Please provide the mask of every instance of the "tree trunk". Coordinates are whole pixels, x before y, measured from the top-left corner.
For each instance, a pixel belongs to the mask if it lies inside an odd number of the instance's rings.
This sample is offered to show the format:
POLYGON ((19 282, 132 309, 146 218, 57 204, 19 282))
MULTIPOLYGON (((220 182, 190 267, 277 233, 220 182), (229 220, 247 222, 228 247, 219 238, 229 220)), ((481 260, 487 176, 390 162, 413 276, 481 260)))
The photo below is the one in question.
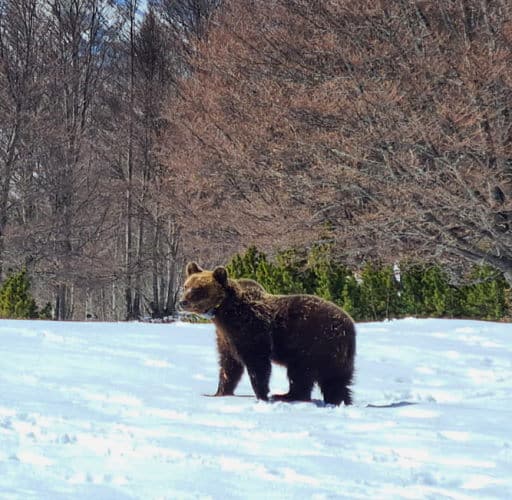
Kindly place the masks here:
POLYGON ((8 202, 11 185, 13 167, 15 155, 15 150, 18 139, 18 135, 19 128, 17 122, 13 129, 7 148, 6 160, 4 166, 3 177, 0 189, 1 189, 0 194, 0 281, 2 278, 3 272, 4 244, 5 246, 4 238, 5 230, 8 220, 8 202))
POLYGON ((126 319, 129 320, 135 319, 133 292, 133 207, 133 168, 134 130, 134 108, 135 96, 134 92, 135 78, 135 48, 134 44, 135 40, 135 25, 136 1, 129 4, 130 42, 130 80, 129 87, 130 103, 129 116, 128 139, 127 164, 126 212, 125 243, 125 261, 126 283, 125 291, 126 313, 126 319))

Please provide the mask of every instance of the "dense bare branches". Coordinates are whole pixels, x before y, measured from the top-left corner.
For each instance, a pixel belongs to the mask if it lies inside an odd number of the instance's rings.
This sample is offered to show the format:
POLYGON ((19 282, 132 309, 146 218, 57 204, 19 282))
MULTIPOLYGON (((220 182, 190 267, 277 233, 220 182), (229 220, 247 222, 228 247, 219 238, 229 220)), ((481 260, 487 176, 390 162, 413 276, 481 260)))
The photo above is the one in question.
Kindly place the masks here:
POLYGON ((186 153, 173 151, 173 161, 188 164, 191 210, 208 207, 208 218, 200 217, 201 223, 231 230, 234 244, 269 235, 265 244, 292 244, 295 236, 312 239, 326 235, 338 241, 338 249, 359 261, 367 255, 395 258, 398 252, 421 254, 428 257, 455 256, 471 261, 487 261, 505 273, 511 270, 512 243, 509 228, 511 209, 511 64, 512 8, 509 3, 472 0, 386 2, 278 0, 271 5, 261 2, 227 2, 208 41, 201 46, 200 76, 185 83, 186 99, 179 148, 188 148, 186 153))
POLYGON ((137 317, 148 312, 162 316, 172 311, 184 252, 213 265, 252 243, 267 251, 328 239, 346 260, 358 264, 371 257, 389 261, 405 255, 450 259, 458 267, 469 262, 488 262, 512 279, 512 129, 512 7, 509 2, 474 0, 380 0, 272 0, 152 0, 148 2, 96 0, 0 0, 0 280, 8 267, 27 266, 41 297, 54 303, 57 317, 81 317, 89 310, 110 318, 137 317))
POLYGON ((33 129, 37 127, 36 117, 38 90, 36 83, 42 63, 37 57, 41 36, 45 27, 36 21, 37 12, 35 0, 20 0, 11 2, 0 2, 0 113, 2 118, 0 122, 0 276, 3 269, 5 246, 5 236, 9 216, 13 209, 9 196, 16 176, 23 181, 21 187, 18 183, 18 190, 26 190, 26 177, 23 167, 24 155, 29 154, 25 144, 33 129))
POLYGON ((15 0, 0 3, 0 210, 0 280, 2 263, 5 268, 27 266, 40 300, 54 303, 55 317, 62 319, 84 317, 85 313, 101 314, 105 318, 139 317, 144 314, 163 315, 173 312, 180 265, 179 229, 174 219, 169 186, 158 156, 160 136, 169 123, 162 113, 163 103, 173 98, 173 80, 182 72, 181 47, 174 48, 174 34, 152 10, 142 13, 138 1, 112 3, 106 0, 64 1, 15 0))

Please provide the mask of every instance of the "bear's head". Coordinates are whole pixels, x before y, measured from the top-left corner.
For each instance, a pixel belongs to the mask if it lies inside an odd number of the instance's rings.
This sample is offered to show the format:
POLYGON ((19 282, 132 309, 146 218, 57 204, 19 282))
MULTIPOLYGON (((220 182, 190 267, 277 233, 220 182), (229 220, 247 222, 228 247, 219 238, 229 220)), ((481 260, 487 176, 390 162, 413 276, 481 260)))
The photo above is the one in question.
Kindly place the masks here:
POLYGON ((220 266, 211 271, 203 270, 194 262, 190 262, 186 268, 186 279, 182 296, 179 305, 182 310, 198 314, 209 315, 213 314, 216 308, 221 305, 227 294, 228 280, 228 274, 225 268, 220 266))

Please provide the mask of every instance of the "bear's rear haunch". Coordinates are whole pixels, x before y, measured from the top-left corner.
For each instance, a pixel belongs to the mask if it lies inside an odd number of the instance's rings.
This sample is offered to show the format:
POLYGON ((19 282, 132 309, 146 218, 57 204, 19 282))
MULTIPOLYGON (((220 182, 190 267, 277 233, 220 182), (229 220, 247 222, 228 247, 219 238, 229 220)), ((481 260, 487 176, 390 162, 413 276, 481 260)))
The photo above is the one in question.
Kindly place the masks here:
POLYGON ((346 406, 352 403, 350 387, 353 378, 356 343, 355 326, 350 316, 333 303, 311 295, 296 295, 282 296, 267 294, 257 282, 245 283, 229 279, 225 268, 219 266, 213 271, 204 271, 195 263, 188 263, 183 297, 180 304, 183 309, 200 314, 211 314, 217 329, 217 344, 219 352, 220 372, 217 396, 232 395, 246 367, 257 398, 268 400, 271 361, 286 366, 290 386, 287 394, 273 395, 274 399, 286 401, 309 401, 314 384, 318 383, 326 403, 338 405, 343 401, 346 406))

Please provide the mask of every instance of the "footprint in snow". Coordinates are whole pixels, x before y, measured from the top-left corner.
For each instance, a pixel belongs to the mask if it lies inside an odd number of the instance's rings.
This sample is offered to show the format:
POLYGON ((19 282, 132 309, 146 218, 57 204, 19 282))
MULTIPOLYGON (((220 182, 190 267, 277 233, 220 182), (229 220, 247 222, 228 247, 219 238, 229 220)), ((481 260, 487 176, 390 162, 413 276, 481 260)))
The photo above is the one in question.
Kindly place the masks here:
POLYGON ((144 361, 144 365, 149 367, 162 368, 172 368, 175 366, 168 362, 169 361, 154 359, 145 359, 144 361))

